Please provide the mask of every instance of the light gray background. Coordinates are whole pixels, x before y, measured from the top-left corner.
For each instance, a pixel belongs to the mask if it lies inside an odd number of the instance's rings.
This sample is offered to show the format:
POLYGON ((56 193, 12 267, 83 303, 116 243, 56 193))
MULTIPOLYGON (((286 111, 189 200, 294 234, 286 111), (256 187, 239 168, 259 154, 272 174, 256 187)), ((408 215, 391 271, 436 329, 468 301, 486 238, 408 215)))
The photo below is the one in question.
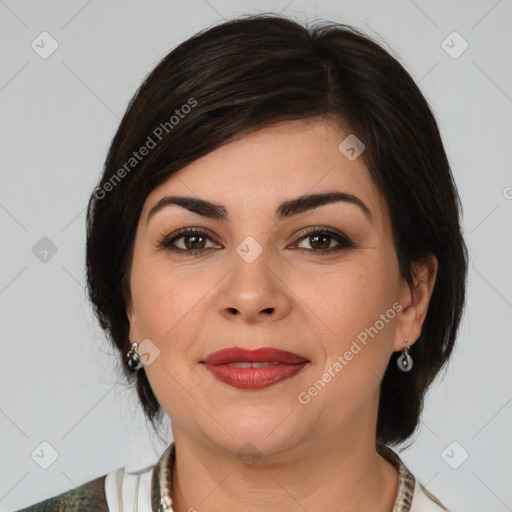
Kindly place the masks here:
POLYGON ((277 0, 273 1, 196 0, 182 1, 26 1, 0 0, 0 121, 2 129, 0 140, 0 258, 1 369, 0 374, 0 510, 13 510, 59 493, 126 464, 154 463, 166 445, 152 439, 136 401, 135 392, 118 385, 117 365, 84 297, 85 206, 102 168, 108 145, 129 101, 142 79, 170 49, 202 28, 244 12, 279 11, 301 20, 328 19, 352 24, 383 40, 396 52, 428 98, 437 117, 464 206, 464 229, 471 259, 467 309, 454 357, 443 379, 436 382, 427 399, 420 433, 416 442, 400 454, 418 479, 454 511, 512 511, 512 436, 511 336, 512 278, 510 270, 512 221, 511 124, 512 102, 512 4, 510 0, 467 1, 395 0, 386 2, 277 0), (44 60, 30 45, 45 30, 58 42, 58 49, 44 60), (43 263, 31 249, 45 236, 56 246, 58 252, 43 263), (452 32, 457 31, 470 46, 454 59, 443 48, 462 49, 452 32), (31 457, 44 464, 52 451, 40 443, 47 442, 58 452, 58 459, 46 470, 31 457), (470 455, 461 465, 465 450, 470 455))

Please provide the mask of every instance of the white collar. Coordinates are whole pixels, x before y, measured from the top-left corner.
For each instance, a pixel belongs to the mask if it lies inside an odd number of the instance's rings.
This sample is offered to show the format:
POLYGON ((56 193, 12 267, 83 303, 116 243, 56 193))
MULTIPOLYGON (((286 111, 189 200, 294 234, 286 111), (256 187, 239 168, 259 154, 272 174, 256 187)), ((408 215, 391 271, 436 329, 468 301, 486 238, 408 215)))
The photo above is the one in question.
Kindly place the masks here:
POLYGON ((166 506, 169 502, 162 494, 162 490, 169 487, 171 479, 169 472, 169 459, 174 457, 174 441, 165 450, 157 463, 140 469, 128 470, 126 466, 108 473, 105 478, 105 494, 109 512, 152 512, 156 510, 173 510, 166 506))
POLYGON ((151 496, 152 480, 153 473, 155 466, 151 466, 142 470, 134 472, 127 472, 124 467, 111 472, 106 476, 105 483, 105 490, 108 507, 110 512, 130 512, 134 511, 143 512, 152 512, 151 496))

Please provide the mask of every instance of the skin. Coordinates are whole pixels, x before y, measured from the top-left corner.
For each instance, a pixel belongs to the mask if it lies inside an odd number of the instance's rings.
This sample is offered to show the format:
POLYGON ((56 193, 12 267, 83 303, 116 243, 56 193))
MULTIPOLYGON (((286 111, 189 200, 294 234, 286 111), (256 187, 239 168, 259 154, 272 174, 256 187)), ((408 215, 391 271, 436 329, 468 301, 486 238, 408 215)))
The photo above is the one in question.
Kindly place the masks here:
MULTIPOLYGON (((326 117, 278 123, 231 141, 178 171, 150 193, 145 202, 137 228, 131 275, 131 300, 127 307, 131 342, 150 339, 161 353, 144 368, 156 397, 171 419, 177 455, 172 489, 175 511, 271 511, 370 510, 391 512, 396 495, 398 474, 392 465, 376 453, 375 444, 380 382, 393 352, 402 350, 406 337, 410 346, 419 337, 435 280, 438 262, 433 257, 418 268, 413 287, 400 278, 387 207, 361 158, 350 161, 337 149, 348 133, 326 117), (311 362, 296 376, 258 391, 236 389, 215 379, 199 361, 216 350, 236 346, 245 348, 274 347, 297 353, 311 362), (355 338, 397 302, 403 307, 306 406, 298 401, 298 394, 308 390, 350 347, 355 338), (278 222, 273 214, 280 203, 301 195, 334 191, 348 192, 363 201, 371 212, 371 221, 358 206, 345 202, 326 204, 278 222), (165 195, 196 196, 225 206, 230 220, 211 219, 172 204, 147 220, 149 210, 165 195), (190 255, 158 247, 158 241, 184 227, 202 227, 212 234, 198 240, 202 254, 190 255), (320 249, 341 247, 335 238, 316 240, 302 234, 307 226, 328 227, 346 235, 355 245, 322 256, 320 249), (248 235, 256 240, 263 252, 250 264, 235 251, 248 235), (251 467, 240 460, 236 453, 249 442, 259 458, 251 467)), ((174 241, 175 247, 190 251, 195 242, 183 237, 174 241)))

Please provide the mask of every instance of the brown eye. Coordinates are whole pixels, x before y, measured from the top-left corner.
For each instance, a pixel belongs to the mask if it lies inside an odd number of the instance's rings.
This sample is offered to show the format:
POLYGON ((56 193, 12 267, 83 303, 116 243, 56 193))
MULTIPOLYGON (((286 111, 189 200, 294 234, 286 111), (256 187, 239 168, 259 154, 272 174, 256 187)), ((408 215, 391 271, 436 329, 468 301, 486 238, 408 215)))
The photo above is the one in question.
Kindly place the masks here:
POLYGON ((344 234, 324 228, 313 228, 299 239, 296 246, 300 251, 315 254, 324 255, 333 253, 341 250, 355 247, 352 241, 344 234), (308 244, 310 248, 304 246, 303 244, 308 244), (334 241, 335 245, 331 245, 334 241))
POLYGON ((196 234, 192 234, 194 235, 186 235, 182 237, 184 240, 184 244, 187 249, 204 249, 206 242, 206 237, 202 236, 203 235, 199 236, 196 234))
POLYGON ((188 255, 194 255, 204 253, 210 249, 222 248, 213 242, 209 233, 199 228, 187 228, 172 235, 164 235, 162 239, 157 243, 159 247, 167 250, 188 255))
POLYGON ((324 250, 328 249, 330 244, 331 240, 332 237, 328 235, 313 235, 309 236, 310 241, 310 245, 314 248, 322 250, 324 250))

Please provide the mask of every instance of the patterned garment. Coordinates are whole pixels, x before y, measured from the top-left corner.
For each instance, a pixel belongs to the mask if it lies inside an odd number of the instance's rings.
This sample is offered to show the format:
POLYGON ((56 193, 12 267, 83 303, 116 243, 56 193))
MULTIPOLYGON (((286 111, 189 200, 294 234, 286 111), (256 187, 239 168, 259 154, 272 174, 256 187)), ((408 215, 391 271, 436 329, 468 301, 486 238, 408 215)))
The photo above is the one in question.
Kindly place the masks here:
MULTIPOLYGON (((137 506, 133 503, 139 503, 139 509, 151 510, 153 512, 173 511, 167 495, 172 479, 172 470, 175 457, 175 446, 173 441, 167 448, 157 463, 142 471, 131 473, 131 476, 137 475, 136 484, 132 486, 130 498, 125 503, 126 487, 121 483, 125 475, 124 467, 90 481, 76 488, 23 509, 16 512, 137 512, 137 506), (140 477, 144 473, 149 479, 151 485, 139 497, 139 487, 140 477), (109 503, 116 504, 109 508, 109 503)), ((389 447, 382 445, 377 445, 377 452, 396 467, 398 472, 398 490, 392 512, 435 512, 447 510, 440 501, 419 483, 394 451, 389 447)))
POLYGON ((398 472, 399 476, 398 490, 392 512, 415 512, 416 508, 420 512, 425 512, 441 510, 447 510, 442 503, 417 481, 413 475, 400 458, 392 449, 384 445, 377 445, 377 450, 379 454, 394 465, 398 472), (431 505, 417 504, 417 497, 420 496, 423 503, 424 502, 423 496, 433 504, 431 505))
POLYGON ((106 474, 86 483, 76 488, 28 507, 20 510, 19 512, 83 512, 87 511, 110 512, 107 503, 105 493, 105 482, 106 474))

